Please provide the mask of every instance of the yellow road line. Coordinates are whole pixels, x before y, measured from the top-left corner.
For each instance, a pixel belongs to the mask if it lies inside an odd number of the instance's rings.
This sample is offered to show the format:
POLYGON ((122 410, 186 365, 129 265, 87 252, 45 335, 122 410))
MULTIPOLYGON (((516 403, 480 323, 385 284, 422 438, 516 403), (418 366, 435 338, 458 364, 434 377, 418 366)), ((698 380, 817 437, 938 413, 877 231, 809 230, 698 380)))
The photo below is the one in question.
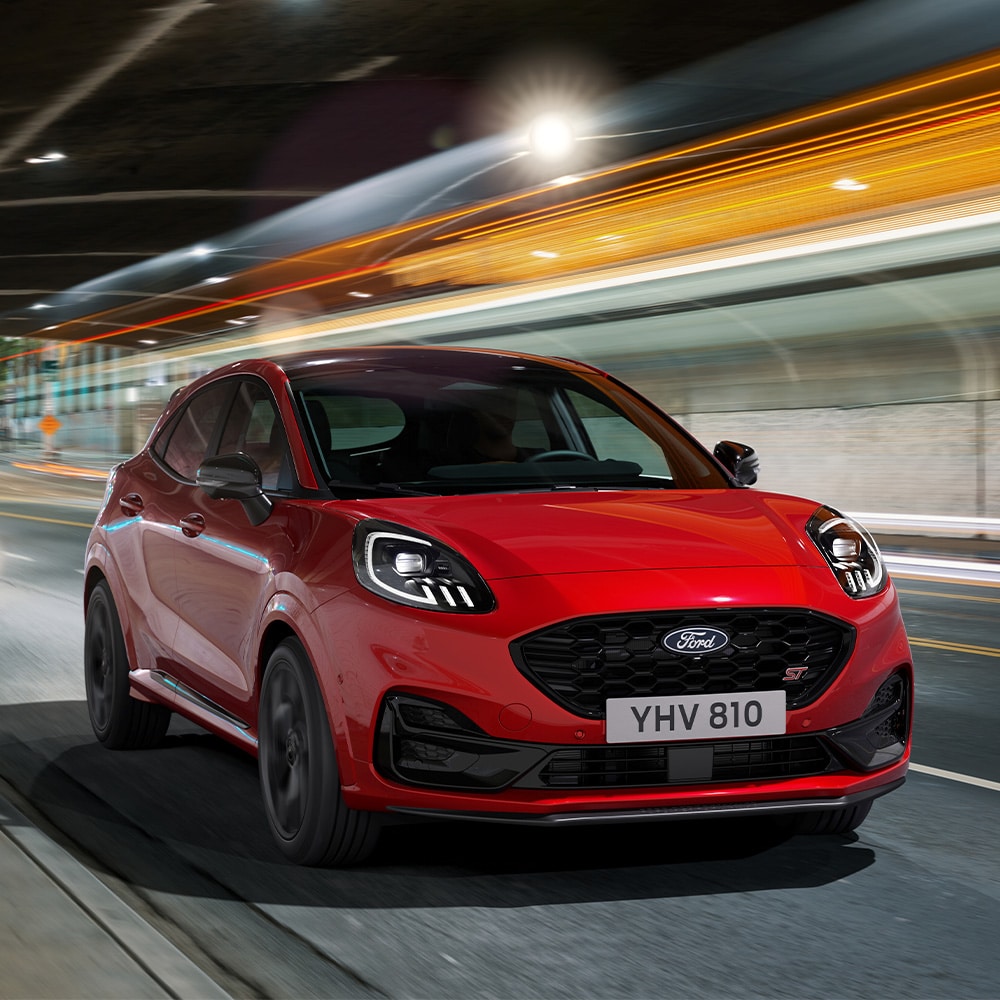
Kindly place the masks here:
POLYGON ((1000 658, 1000 649, 989 647, 951 642, 940 640, 915 638, 911 636, 909 640, 911 646, 918 646, 943 651, 947 651, 994 657, 1000 658))
POLYGON ((81 522, 52 518, 30 515, 12 513, 8 512, 0 511, 0 517, 4 517, 16 519, 20 519, 53 524, 83 527, 88 529, 93 527, 93 522, 81 522))

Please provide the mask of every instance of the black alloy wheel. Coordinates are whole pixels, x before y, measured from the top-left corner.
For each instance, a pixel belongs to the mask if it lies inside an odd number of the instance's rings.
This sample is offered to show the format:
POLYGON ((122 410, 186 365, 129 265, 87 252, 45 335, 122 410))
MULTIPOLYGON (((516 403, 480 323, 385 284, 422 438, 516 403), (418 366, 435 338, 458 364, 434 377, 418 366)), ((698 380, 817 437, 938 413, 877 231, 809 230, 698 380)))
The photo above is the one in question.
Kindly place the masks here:
POLYGON ((95 736, 108 749, 145 749, 160 745, 169 725, 172 712, 164 706, 151 704, 132 698, 129 692, 129 665, 120 621, 107 581, 101 580, 94 588, 89 598, 85 620, 84 665, 88 711, 95 736))
POLYGON ((262 684, 258 720, 259 737, 258 758, 261 786, 268 823, 279 848, 288 859, 300 865, 319 866, 350 865, 364 860, 376 846, 380 823, 377 814, 351 809, 343 803, 332 736, 318 683, 301 643, 291 637, 278 646, 269 659, 262 684))

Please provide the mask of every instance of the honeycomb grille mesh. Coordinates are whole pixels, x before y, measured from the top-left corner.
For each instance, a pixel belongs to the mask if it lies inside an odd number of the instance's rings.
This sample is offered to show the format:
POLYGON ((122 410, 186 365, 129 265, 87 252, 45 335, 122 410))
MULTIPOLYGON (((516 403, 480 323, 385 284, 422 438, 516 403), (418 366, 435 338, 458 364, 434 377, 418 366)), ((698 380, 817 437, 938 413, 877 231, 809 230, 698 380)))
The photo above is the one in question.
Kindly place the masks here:
POLYGON ((607 698, 678 695, 785 690, 789 709, 804 706, 820 695, 844 666, 853 648, 855 632, 851 625, 810 610, 711 609, 696 611, 604 616, 568 621, 537 632, 511 643, 511 654, 519 669, 545 694, 577 715, 603 719, 607 698), (693 654, 672 652, 663 645, 663 638, 680 628, 716 628, 728 634, 730 642, 717 651, 693 654))

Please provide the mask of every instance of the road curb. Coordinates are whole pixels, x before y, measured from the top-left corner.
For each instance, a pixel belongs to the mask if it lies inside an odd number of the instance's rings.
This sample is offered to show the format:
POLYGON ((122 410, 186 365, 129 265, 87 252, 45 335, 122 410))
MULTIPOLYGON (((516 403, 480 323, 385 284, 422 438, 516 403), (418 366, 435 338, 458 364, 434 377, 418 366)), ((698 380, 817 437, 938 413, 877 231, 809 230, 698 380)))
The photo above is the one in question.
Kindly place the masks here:
POLYGON ((158 983, 170 996, 203 1000, 224 1000, 231 996, 167 939, 69 853, 41 831, 4 796, 0 793, 0 830, 20 851, 26 862, 36 866, 95 924, 115 941, 144 973, 158 983))

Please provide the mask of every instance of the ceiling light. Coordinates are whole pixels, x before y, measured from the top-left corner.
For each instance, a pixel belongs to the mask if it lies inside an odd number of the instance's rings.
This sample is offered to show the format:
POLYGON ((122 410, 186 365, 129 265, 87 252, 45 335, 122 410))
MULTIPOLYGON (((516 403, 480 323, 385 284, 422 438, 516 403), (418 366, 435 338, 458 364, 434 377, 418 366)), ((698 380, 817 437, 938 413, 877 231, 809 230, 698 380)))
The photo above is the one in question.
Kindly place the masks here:
POLYGON ((25 160, 26 163, 33 164, 40 164, 59 161, 65 159, 65 154, 57 152, 51 152, 40 156, 30 157, 25 160))
POLYGON ((542 160, 555 161, 565 158, 573 147, 576 137, 572 126, 567 118, 557 113, 546 113, 535 118, 528 129, 528 144, 531 151, 542 160))
POLYGON ((359 291, 351 291, 347 293, 351 297, 366 299, 372 297, 372 293, 363 292, 359 291))
POLYGON ((555 259, 559 257, 559 254, 555 252, 543 250, 536 250, 531 252, 531 255, 537 258, 546 259, 555 259))
POLYGON ((158 341, 151 339, 143 339, 138 341, 140 344, 152 346, 158 343, 158 341))
POLYGON ((868 189, 869 185, 865 183, 849 177, 845 177, 839 179, 832 184, 833 189, 844 191, 863 191, 868 189))

